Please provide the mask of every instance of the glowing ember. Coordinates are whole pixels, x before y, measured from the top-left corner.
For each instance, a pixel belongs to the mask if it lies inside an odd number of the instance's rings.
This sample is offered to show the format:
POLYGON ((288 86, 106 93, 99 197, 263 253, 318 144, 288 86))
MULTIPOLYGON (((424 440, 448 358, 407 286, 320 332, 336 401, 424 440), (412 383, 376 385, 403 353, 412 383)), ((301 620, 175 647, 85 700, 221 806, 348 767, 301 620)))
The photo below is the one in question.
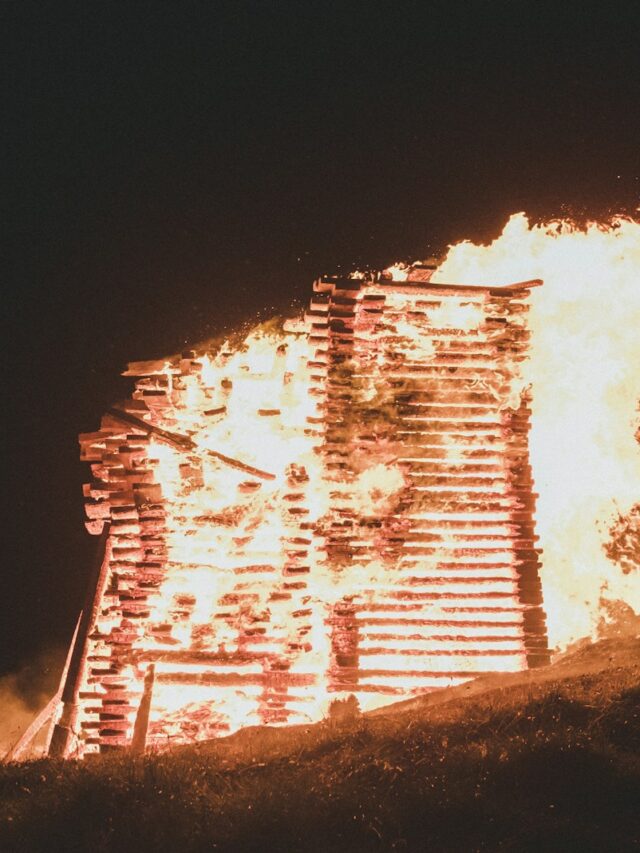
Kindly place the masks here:
POLYGON ((355 694, 363 709, 464 680, 484 671, 512 671, 548 662, 527 439, 532 398, 532 458, 540 495, 539 529, 544 553, 544 595, 553 646, 593 631, 602 594, 640 606, 638 574, 630 568, 625 517, 618 520, 618 538, 607 553, 620 559, 624 572, 604 555, 613 521, 637 502, 640 450, 634 439, 640 318, 640 226, 629 222, 581 233, 564 226, 531 229, 519 215, 490 248, 459 244, 438 270, 397 265, 378 277, 319 280, 305 321, 287 321, 279 331, 256 329, 238 347, 131 365, 127 375, 138 377, 134 394, 104 416, 99 432, 82 436, 83 458, 91 462, 94 480, 86 489, 89 529, 97 534, 110 523, 104 581, 77 685, 76 753, 140 743, 160 748, 229 733, 244 725, 298 723, 321 719, 333 699, 355 694), (526 316, 531 300, 532 358, 526 316))

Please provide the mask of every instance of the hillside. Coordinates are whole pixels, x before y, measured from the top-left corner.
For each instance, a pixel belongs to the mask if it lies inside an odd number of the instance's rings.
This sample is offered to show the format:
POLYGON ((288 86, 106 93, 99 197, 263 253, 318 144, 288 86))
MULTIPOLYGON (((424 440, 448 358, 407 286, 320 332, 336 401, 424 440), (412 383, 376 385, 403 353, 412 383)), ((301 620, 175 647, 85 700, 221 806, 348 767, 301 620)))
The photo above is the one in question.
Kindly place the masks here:
POLYGON ((0 850, 126 851, 130 850, 339 851, 411 850, 624 851, 640 848, 640 639, 617 640, 585 646, 561 658, 553 666, 531 673, 485 677, 464 686, 412 700, 362 717, 290 729, 253 728, 222 740, 144 758, 102 756, 80 763, 43 760, 0 767, 0 850))

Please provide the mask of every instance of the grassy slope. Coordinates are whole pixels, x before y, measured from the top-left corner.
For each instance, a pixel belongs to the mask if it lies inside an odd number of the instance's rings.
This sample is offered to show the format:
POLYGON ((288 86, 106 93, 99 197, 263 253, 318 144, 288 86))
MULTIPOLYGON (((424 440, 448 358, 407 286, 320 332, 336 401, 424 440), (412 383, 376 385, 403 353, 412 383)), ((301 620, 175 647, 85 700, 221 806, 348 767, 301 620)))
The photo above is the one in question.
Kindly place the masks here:
POLYGON ((640 849, 640 640, 608 641, 584 649, 539 672, 485 678, 464 687, 417 699, 351 722, 284 729, 248 729, 227 739, 161 756, 138 758, 104 756, 83 763, 42 761, 0 767, 0 850, 13 850, 169 850, 308 851, 445 850, 618 851, 640 849))

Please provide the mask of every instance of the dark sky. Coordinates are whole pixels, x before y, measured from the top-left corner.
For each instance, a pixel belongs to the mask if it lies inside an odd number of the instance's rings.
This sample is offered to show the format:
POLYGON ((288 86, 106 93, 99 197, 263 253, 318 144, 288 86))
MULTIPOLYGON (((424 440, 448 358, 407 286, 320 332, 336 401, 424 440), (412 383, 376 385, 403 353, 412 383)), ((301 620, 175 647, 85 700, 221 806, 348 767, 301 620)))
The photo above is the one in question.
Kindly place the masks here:
POLYGON ((509 213, 524 209, 536 219, 564 215, 595 218, 635 210, 640 203, 640 3, 477 2, 230 2, 29 3, 0 3, 3 74, 2 153, 3 316, 8 323, 1 397, 5 418, 0 618, 0 673, 16 667, 45 649, 68 642, 82 600, 93 541, 84 531, 81 486, 88 473, 78 460, 77 432, 97 429, 101 413, 130 387, 118 374, 129 360, 162 356, 255 317, 304 303, 315 275, 437 253, 460 238, 486 239, 497 235, 509 213))

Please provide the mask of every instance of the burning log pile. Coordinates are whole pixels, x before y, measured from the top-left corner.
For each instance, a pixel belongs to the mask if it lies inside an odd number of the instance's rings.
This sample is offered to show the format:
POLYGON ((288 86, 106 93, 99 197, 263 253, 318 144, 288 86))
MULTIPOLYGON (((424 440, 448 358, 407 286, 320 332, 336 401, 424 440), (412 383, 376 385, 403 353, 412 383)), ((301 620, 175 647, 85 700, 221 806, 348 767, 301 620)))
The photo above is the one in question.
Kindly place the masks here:
POLYGON ((527 296, 536 280, 500 288, 433 284, 426 269, 414 267, 398 282, 388 275, 318 280, 304 323, 287 321, 279 334, 251 333, 240 347, 130 365, 126 375, 137 377, 133 396, 105 414, 99 431, 81 436, 82 458, 91 463, 93 479, 85 491, 89 530, 99 535, 109 523, 103 587, 89 628, 74 701, 78 753, 147 744, 158 748, 215 737, 250 724, 293 724, 321 718, 332 699, 354 694, 366 709, 491 671, 514 671, 548 662, 527 439, 531 409, 519 368, 527 353, 527 296))

